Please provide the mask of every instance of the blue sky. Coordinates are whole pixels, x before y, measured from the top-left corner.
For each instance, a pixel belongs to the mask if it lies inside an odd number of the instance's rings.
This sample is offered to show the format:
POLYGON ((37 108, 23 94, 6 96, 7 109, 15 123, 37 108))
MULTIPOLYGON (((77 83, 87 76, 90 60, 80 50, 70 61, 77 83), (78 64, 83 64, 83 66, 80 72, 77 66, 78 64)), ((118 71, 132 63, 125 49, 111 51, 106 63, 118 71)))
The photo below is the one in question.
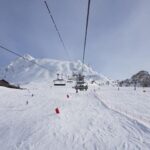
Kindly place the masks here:
MULTIPOLYGON (((91 8, 87 44, 87 49, 85 62, 93 67, 97 71, 105 75, 114 79, 123 79, 128 77, 140 70, 145 70, 150 71, 150 66, 149 62, 150 54, 150 8, 149 10, 150 0, 91 0, 91 8)), ((0 44, 9 48, 23 55, 27 53, 32 55, 33 57, 42 58, 50 58, 64 60, 77 60, 82 58, 83 44, 85 24, 87 0, 46 0, 50 8, 70 54, 70 59, 67 55, 65 51, 64 51, 54 27, 50 19, 44 4, 44 1, 40 0, 0 0, 0 44)), ((0 50, 0 67, 6 65, 17 56, 10 54, 0 50)))

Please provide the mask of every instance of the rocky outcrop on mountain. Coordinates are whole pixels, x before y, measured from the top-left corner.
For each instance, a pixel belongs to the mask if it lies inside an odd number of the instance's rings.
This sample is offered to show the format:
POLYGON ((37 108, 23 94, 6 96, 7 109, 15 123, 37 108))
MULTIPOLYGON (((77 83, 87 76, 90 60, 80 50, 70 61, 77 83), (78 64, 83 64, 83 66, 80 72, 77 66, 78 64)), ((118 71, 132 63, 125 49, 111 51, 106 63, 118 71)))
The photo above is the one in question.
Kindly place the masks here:
POLYGON ((2 79, 1 81, 0 79, 0 86, 7 87, 8 88, 21 89, 19 86, 13 85, 6 81, 7 80, 2 79))
POLYGON ((131 77, 130 79, 127 79, 119 82, 119 85, 122 86, 133 86, 137 85, 135 86, 146 87, 150 87, 150 76, 149 72, 145 71, 141 71, 131 77))

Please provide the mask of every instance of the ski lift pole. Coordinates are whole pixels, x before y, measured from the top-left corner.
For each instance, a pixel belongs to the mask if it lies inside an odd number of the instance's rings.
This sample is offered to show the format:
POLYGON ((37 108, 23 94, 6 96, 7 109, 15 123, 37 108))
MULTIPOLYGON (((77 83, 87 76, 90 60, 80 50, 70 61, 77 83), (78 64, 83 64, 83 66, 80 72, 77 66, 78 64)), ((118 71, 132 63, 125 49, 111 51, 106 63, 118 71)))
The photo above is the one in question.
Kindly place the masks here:
POLYGON ((84 45, 83 53, 82 64, 82 74, 84 70, 85 54, 86 48, 87 39, 87 35, 89 20, 90 8, 91 0, 88 0, 88 6, 87 11, 86 24, 85 32, 84 45))

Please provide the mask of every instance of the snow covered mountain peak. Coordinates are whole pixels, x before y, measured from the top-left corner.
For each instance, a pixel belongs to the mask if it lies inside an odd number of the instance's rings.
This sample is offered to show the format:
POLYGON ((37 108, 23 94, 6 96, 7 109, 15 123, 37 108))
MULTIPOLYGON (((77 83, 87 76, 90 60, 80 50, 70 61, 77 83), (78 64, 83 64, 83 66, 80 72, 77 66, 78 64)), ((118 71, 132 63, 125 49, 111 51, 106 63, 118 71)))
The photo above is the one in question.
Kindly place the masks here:
POLYGON ((36 59, 34 58, 29 54, 25 54, 23 57, 28 60, 31 60, 36 59))
MULTIPOLYGON (((73 73, 79 73, 82 69, 82 63, 80 60, 76 61, 63 61, 51 59, 45 59, 47 58, 42 59, 38 59, 34 58, 28 54, 27 54, 23 56, 25 59, 21 58, 18 58, 10 63, 9 65, 4 68, 3 67, 0 71, 0 79, 4 78, 5 79, 8 81, 15 83, 25 83, 35 81, 44 81, 42 80, 49 81, 55 79, 57 73, 62 74, 64 78, 67 78, 68 76, 72 76, 73 73), (35 64, 39 64, 39 66, 37 65, 35 64)), ((110 81, 108 78, 98 73, 91 68, 91 67, 84 64, 83 68, 84 72, 84 74, 88 80, 98 80, 102 83, 106 83, 106 82, 110 81)))
POLYGON ((22 56, 24 57, 19 57, 17 58, 13 61, 7 66, 6 65, 6 69, 12 68, 16 66, 19 66, 17 65, 21 63, 22 64, 27 62, 28 61, 32 61, 36 58, 34 58, 30 55, 29 54, 25 54, 25 55, 22 56))

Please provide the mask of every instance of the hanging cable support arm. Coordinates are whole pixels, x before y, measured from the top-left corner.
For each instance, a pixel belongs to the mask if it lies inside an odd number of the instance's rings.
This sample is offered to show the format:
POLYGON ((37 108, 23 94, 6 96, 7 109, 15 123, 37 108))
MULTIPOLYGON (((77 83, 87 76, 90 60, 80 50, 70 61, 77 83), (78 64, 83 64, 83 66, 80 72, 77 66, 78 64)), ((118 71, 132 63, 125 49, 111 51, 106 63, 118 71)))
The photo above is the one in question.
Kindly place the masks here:
POLYGON ((88 0, 88 4, 87 13, 86 23, 85 34, 84 43, 83 56, 82 62, 84 65, 85 59, 85 54, 87 41, 87 34, 89 21, 90 9, 91 0, 88 0))

